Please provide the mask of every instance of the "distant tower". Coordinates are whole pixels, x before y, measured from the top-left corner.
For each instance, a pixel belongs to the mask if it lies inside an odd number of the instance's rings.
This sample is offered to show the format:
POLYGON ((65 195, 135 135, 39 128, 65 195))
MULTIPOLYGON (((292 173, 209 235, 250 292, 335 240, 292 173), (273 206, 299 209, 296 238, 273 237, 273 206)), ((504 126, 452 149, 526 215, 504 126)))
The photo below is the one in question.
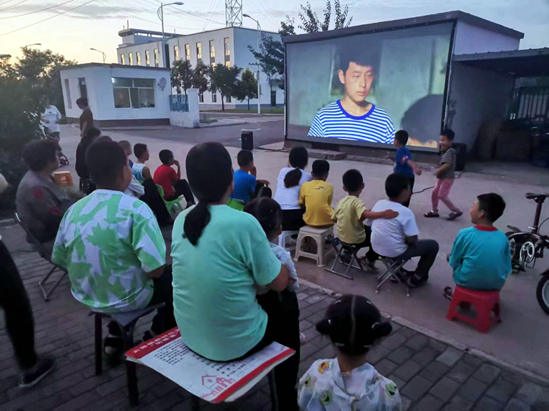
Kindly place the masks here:
POLYGON ((225 4, 226 24, 227 27, 241 27, 243 18, 242 7, 242 0, 225 0, 225 4))

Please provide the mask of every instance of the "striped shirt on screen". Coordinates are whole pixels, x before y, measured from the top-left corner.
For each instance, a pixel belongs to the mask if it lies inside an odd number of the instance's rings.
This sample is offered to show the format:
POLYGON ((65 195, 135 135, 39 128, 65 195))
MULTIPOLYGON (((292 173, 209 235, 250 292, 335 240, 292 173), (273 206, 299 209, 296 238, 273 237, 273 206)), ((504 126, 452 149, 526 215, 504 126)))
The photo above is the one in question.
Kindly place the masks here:
POLYGON ((345 111, 339 100, 329 104, 317 112, 307 136, 354 140, 375 143, 393 144, 395 130, 391 119, 385 111, 377 106, 373 105, 369 112, 364 115, 359 117, 351 115, 345 111))

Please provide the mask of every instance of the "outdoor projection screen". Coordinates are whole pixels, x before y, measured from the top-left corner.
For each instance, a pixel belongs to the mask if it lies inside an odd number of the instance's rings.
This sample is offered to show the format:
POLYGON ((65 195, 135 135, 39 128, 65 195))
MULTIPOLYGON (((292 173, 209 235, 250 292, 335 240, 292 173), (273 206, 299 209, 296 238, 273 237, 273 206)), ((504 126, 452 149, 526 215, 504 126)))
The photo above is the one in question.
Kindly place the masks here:
POLYGON ((372 33, 351 35, 343 37, 286 44, 287 116, 287 138, 317 142, 353 145, 393 144, 395 130, 406 129, 410 136, 409 145, 436 148, 442 121, 446 78, 453 22, 372 33))

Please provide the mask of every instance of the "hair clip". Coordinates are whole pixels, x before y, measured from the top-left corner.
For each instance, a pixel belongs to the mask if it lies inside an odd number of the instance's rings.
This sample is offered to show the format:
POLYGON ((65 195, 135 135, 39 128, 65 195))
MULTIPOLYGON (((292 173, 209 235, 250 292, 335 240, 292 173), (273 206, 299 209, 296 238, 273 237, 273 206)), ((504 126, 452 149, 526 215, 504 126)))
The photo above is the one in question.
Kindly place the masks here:
POLYGON ((378 322, 376 322, 372 325, 371 329, 372 328, 373 331, 377 325, 378 326, 380 323, 378 322))

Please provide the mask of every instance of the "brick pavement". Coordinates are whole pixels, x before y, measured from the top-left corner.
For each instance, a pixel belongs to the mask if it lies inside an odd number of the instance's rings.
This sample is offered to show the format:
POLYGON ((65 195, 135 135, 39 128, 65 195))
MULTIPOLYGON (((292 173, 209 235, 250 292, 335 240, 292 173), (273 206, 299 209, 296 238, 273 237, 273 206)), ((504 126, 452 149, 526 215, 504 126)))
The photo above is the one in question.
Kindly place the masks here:
MULTIPOLYGON (((0 352, 0 410, 18 411, 129 410, 124 366, 104 367, 103 376, 94 376, 93 322, 86 309, 71 297, 68 279, 62 283, 48 303, 43 300, 36 281, 48 271, 48 265, 35 252, 28 252, 21 232, 11 226, 0 230, 19 267, 32 303, 36 326, 36 345, 39 353, 51 354, 58 358, 56 369, 37 386, 29 390, 22 390, 17 387, 17 369, 2 318, 0 322, 0 345, 5 348, 0 352)), ((394 332, 371 350, 369 359, 379 372, 396 382, 403 398, 404 410, 448 411, 475 410, 536 411, 549 410, 549 388, 529 380, 520 374, 505 369, 394 323, 394 332)), ((298 295, 301 312, 300 327, 309 340, 302 348, 300 375, 317 359, 333 357, 332 347, 327 339, 319 335, 313 325, 322 317, 326 307, 334 301, 336 296, 313 286, 303 285, 298 295)), ((140 397, 140 410, 190 410, 189 394, 172 382, 147 368, 138 366, 140 397)), ((267 384, 265 379, 237 404, 214 406, 204 403, 202 409, 207 409, 270 410, 267 384)), ((137 340, 149 326, 150 317, 141 320, 136 336, 137 340)))

